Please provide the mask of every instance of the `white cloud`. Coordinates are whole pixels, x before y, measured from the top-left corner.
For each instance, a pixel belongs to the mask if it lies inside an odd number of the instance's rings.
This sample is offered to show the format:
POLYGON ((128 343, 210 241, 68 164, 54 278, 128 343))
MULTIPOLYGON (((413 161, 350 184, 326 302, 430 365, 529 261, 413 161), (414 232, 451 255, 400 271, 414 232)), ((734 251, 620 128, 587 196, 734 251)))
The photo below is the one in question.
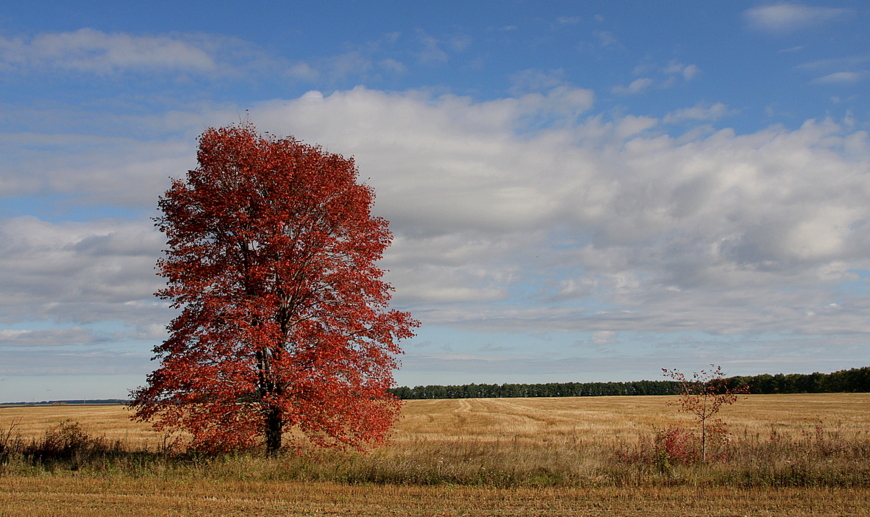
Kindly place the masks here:
POLYGON ((298 79, 312 81, 316 79, 320 76, 319 72, 309 64, 304 62, 300 62, 293 65, 289 68, 288 73, 291 77, 298 79))
POLYGON ((555 28, 566 25, 575 25, 581 22, 583 18, 579 16, 559 16, 553 25, 554 29, 555 28))
POLYGON ((559 86, 565 86, 564 70, 560 69, 552 70, 527 69, 511 75, 511 79, 512 85, 510 90, 513 95, 520 95, 531 92, 535 92, 546 91, 559 86))
POLYGON ((710 121, 717 120, 729 114, 729 110, 726 104, 721 103, 717 103, 712 105, 708 105, 700 104, 690 108, 682 108, 666 115, 663 121, 666 123, 674 123, 688 121, 710 121))
POLYGON ((628 86, 624 86, 620 85, 616 86, 611 89, 612 93, 619 95, 636 95, 644 92, 653 84, 653 80, 650 78, 638 78, 630 83, 628 86))
POLYGON ((850 9, 808 6, 790 3, 782 3, 751 8, 743 13, 751 27, 763 31, 778 33, 783 33, 818 25, 834 20, 844 18, 854 12, 850 9))
POLYGON ((66 32, 47 32, 28 37, 0 37, 0 72, 35 72, 56 73, 60 71, 99 76, 134 74, 139 77, 158 77, 173 76, 187 80, 194 78, 248 80, 253 76, 280 76, 309 80, 318 76, 318 72, 305 62, 292 63, 269 54, 255 45, 237 38, 201 33, 174 33, 153 35, 118 32, 106 32, 90 28, 66 32))
POLYGON ((379 67, 392 73, 399 74, 404 73, 407 68, 404 64, 394 59, 387 59, 381 60, 378 64, 379 67))
POLYGON ((687 65, 675 61, 670 63, 667 67, 663 68, 660 72, 666 76, 665 80, 660 85, 661 88, 669 88, 679 83, 679 78, 686 82, 691 81, 697 77, 701 72, 699 66, 692 64, 687 65))
POLYGON ((25 321, 47 321, 89 323, 115 320, 131 327, 148 327, 168 315, 152 295, 162 284, 153 271, 164 240, 148 221, 135 222, 104 220, 87 223, 68 223, 54 224, 31 217, 0 219, 0 320, 7 324, 25 321))
POLYGON ((595 36, 598 41, 600 46, 605 47, 611 47, 619 45, 619 41, 610 31, 593 31, 593 35, 595 36))
POLYGON ((651 75, 656 72, 659 76, 658 80, 648 77, 642 77, 635 80, 627 86, 623 85, 618 85, 611 88, 611 92, 617 95, 634 95, 645 92, 655 85, 658 88, 663 89, 670 88, 682 82, 688 82, 694 80, 701 72, 700 68, 696 65, 692 64, 687 65, 678 61, 673 61, 665 67, 660 68, 656 67, 649 63, 645 63, 635 66, 633 70, 633 74, 638 75, 651 75))
MULTIPOLYGON (((401 37, 401 33, 388 33, 373 41, 352 47, 351 49, 336 55, 322 57, 309 62, 300 62, 290 65, 279 64, 277 60, 272 64, 272 68, 279 69, 283 66, 287 67, 286 74, 293 79, 310 82, 323 81, 332 82, 350 79, 363 82, 381 79, 383 74, 393 76, 403 74, 407 71, 407 65, 394 57, 384 57, 401 37)), ((441 51, 438 46, 441 42, 421 32, 419 36, 426 46, 430 54, 417 56, 424 60, 431 59, 437 61, 441 59, 434 54, 441 51)), ((466 44, 470 44, 470 39, 459 36, 450 39, 449 44, 452 50, 462 50, 466 44)))
POLYGON ((811 82, 818 84, 853 84, 863 80, 869 75, 865 72, 835 72, 837 73, 832 73, 814 80, 811 82))
MULTIPOLYGON (((139 208, 156 206, 156 199, 168 186, 168 178, 178 176, 195 164, 194 142, 164 141, 142 141, 131 138, 91 136, 72 134, 49 134, 20 133, 3 135, 1 146, 6 158, 0 166, 0 196, 17 197, 33 195, 62 195, 66 204, 82 203, 139 208)), ((202 124, 203 118, 180 116, 169 122, 176 124, 202 124)))
MULTIPOLYGON (((476 103, 452 95, 434 98, 415 92, 395 94, 359 89, 316 98, 268 104, 251 111, 255 121, 273 131, 289 133, 353 155, 378 193, 378 211, 392 221, 398 240, 384 258, 401 303, 436 304, 425 312, 428 323, 459 324, 470 319, 476 325, 530 329, 542 324, 553 329, 681 329, 733 332, 767 328, 813 329, 798 307, 821 303, 838 282, 851 281, 847 271, 869 267, 870 238, 864 221, 870 220, 868 163, 843 155, 850 141, 861 142, 832 122, 810 122, 796 131, 774 128, 740 137, 727 129, 686 142, 663 135, 640 136, 657 121, 631 115, 608 123, 597 117, 528 132, 518 123, 558 102, 559 96, 531 96, 476 103), (504 309, 466 306, 460 317, 441 305, 451 300, 473 303, 504 299, 517 288, 540 300, 603 298, 632 312, 602 312, 552 307, 504 309), (551 282, 551 270, 574 281, 551 282), (828 280, 818 284, 823 269, 828 280), (774 314, 772 307, 790 308, 774 314)), ((727 113, 724 104, 680 109, 669 120, 706 120, 727 113)), ((851 311, 824 317, 863 332, 868 326, 851 311)))
POLYGON ((599 331, 593 332, 592 339, 592 343, 597 346, 607 345, 612 344, 616 342, 617 333, 613 331, 601 330, 603 331, 599 331))
POLYGON ((696 65, 687 65, 682 71, 682 75, 687 81, 695 78, 700 72, 700 68, 696 65))
MULTIPOLYGON (((723 335, 770 332, 807 334, 870 332, 870 298, 857 289, 836 291, 862 279, 856 271, 870 270, 870 146, 865 133, 828 121, 810 121, 794 131, 779 126, 740 136, 730 129, 674 139, 653 118, 625 115, 611 119, 587 114, 594 101, 592 92, 560 84, 542 91, 489 101, 412 91, 390 93, 362 88, 325 95, 313 91, 297 99, 266 102, 251 108, 250 118, 262 131, 297 137, 356 158, 362 178, 377 189, 376 212, 390 220, 397 239, 383 259, 400 307, 413 309, 425 324, 504 332, 711 332, 723 335)), ((152 272, 163 239, 146 220, 52 223, 32 218, 0 219, 0 316, 6 324, 32 319, 67 322, 73 327, 104 320, 118 321, 144 335, 153 336, 169 314, 150 296, 161 281, 152 272)), ((192 165, 193 145, 161 141, 135 144, 98 139, 83 147, 61 135, 46 152, 46 135, 18 135, 19 143, 29 139, 42 145, 41 156, 17 157, 2 176, 7 195, 48 191, 107 202, 120 192, 131 206, 152 207, 168 176, 179 176, 192 165), (170 156, 165 163, 154 162, 154 155, 170 156)), ((695 105, 672 112, 664 121, 703 122, 728 114, 726 105, 695 105)), ((202 120, 231 121, 237 109, 173 119, 179 128, 202 126, 202 120)))
POLYGON ((73 344, 90 343, 99 339, 90 330, 77 326, 72 328, 35 330, 29 329, 6 329, 0 330, 0 347, 43 347, 64 346, 73 344))
POLYGON ((818 60, 801 64, 797 68, 803 70, 814 72, 825 70, 859 70, 865 68, 870 61, 870 56, 866 55, 853 56, 830 59, 818 60))
POLYGON ((326 67, 331 75, 335 77, 358 76, 367 73, 373 68, 373 64, 370 58, 357 51, 351 51, 332 57, 327 60, 328 65, 326 67))
POLYGON ((672 62, 666 67, 661 72, 667 75, 681 75, 688 80, 692 79, 699 71, 698 65, 687 65, 677 62, 672 62))
POLYGON ((0 363, 0 381, 7 381, 0 391, 0 401, 31 401, 34 393, 40 393, 35 400, 60 400, 105 398, 108 389, 111 398, 128 397, 130 388, 144 382, 145 376, 153 367, 148 354, 143 351, 130 351, 107 346, 82 349, 78 347, 61 348, 25 347, 10 347, 3 350, 4 361, 0 363), (95 376, 89 380, 90 389, 83 389, 82 383, 84 379, 79 376, 95 376), (115 377, 123 374, 123 381, 119 386, 115 377), (30 389, 20 388, 30 384, 30 389))
POLYGON ((799 65, 797 69, 817 76, 809 83, 827 85, 851 85, 866 80, 870 72, 867 68, 870 56, 864 55, 854 55, 854 56, 812 61, 799 65))
POLYGON ((473 39, 469 35, 465 34, 459 34, 449 38, 448 43, 451 49, 456 52, 462 52, 468 49, 472 43, 473 39))
POLYGON ((445 63, 448 61, 448 55, 441 47, 443 42, 421 30, 418 29, 417 34, 418 39, 423 48, 417 54, 418 60, 424 64, 445 63))
POLYGON ((0 38, 0 58, 6 65, 25 66, 47 66, 56 68, 104 73, 127 69, 148 70, 162 69, 201 72, 214 71, 218 65, 205 41, 186 41, 172 36, 137 36, 121 33, 111 34, 88 28, 84 28, 73 32, 40 34, 28 40, 0 38))

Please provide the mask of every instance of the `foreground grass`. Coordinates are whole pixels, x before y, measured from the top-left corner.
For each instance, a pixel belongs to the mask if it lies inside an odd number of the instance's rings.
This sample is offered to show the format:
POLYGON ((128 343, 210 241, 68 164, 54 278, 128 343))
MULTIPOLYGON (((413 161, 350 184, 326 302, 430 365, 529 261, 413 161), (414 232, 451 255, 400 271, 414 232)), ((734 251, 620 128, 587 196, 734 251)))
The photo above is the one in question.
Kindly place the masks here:
POLYGON ((870 394, 803 395, 751 396, 725 412, 731 434, 710 452, 716 460, 705 464, 692 459, 697 446, 685 429, 692 424, 667 405, 671 397, 617 397, 554 399, 500 399, 409 401, 390 445, 369 455, 299 448, 273 460, 256 453, 210 457, 161 454, 167 442, 146 426, 130 423, 121 406, 0 408, 0 426, 15 422, 16 443, 0 466, 0 515, 314 515, 857 515, 870 515, 870 394), (685 439, 665 447, 662 437, 676 425, 685 439), (79 441, 64 453, 63 435, 79 441))

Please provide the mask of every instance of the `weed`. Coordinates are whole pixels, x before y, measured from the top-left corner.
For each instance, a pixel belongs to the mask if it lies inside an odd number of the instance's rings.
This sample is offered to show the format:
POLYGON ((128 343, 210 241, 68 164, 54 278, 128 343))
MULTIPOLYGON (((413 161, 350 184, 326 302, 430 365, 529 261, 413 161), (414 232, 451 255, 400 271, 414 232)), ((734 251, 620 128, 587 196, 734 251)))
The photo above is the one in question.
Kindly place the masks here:
POLYGON ((113 456, 121 456, 126 452, 121 441, 109 442, 103 438, 95 438, 89 435, 78 422, 67 420, 47 430, 41 438, 31 440, 29 444, 20 447, 21 454, 30 464, 53 468, 57 466, 61 466, 70 470, 77 470, 85 465, 92 465, 97 460, 113 456))

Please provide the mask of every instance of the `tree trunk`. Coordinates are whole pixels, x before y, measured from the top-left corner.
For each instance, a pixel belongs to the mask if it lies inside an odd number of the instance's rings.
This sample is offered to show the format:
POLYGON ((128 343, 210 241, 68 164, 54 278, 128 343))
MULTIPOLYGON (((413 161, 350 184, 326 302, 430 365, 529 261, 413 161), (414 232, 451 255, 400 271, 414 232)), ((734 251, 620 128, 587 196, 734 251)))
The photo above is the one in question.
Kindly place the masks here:
POLYGON ((267 451, 270 456, 274 456, 278 453, 282 446, 283 424, 284 424, 280 409, 273 406, 268 409, 265 418, 265 434, 267 451))
POLYGON ((701 444, 702 460, 703 463, 706 463, 706 437, 707 439, 706 432, 706 418, 701 420, 702 436, 701 444))

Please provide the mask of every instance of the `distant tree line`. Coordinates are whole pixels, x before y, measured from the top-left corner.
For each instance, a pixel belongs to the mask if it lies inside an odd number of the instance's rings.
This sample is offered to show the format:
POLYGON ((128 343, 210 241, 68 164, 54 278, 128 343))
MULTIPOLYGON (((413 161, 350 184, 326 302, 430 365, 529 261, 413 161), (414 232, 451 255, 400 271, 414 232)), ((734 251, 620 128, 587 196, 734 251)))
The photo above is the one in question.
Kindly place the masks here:
POLYGON ((640 381, 636 382, 547 383, 543 384, 476 384, 443 386, 437 385, 395 388, 390 391, 402 399, 444 399, 467 398, 502 398, 525 397, 565 397, 627 395, 663 395, 676 394, 676 383, 669 381, 640 381))
MULTIPOLYGON (((402 399, 510 398, 527 397, 565 397, 639 395, 679 395, 679 382, 662 380, 657 381, 524 384, 500 384, 436 385, 392 388, 390 392, 402 399)), ((830 373, 794 374, 764 374, 753 376, 734 376, 726 379, 727 386, 734 388, 749 385, 750 394, 810 393, 870 392, 870 367, 864 367, 830 373)), ((3 405, 87 404, 125 404, 130 401, 119 399, 104 399, 100 400, 71 400, 3 403, 3 405)))
POLYGON ((818 373, 806 374, 765 374, 747 377, 739 376, 728 378, 730 384, 736 386, 749 385, 750 393, 755 394, 800 393, 829 393, 852 392, 870 392, 870 367, 864 367, 834 372, 829 374, 818 373))
MULTIPOLYGON (((518 397, 564 397, 642 395, 675 395, 679 393, 679 383, 672 381, 612 382, 523 384, 500 384, 436 385, 394 388, 389 391, 401 399, 511 398, 518 397)), ((727 385, 736 388, 747 385, 751 394, 862 392, 870 392, 870 366, 825 374, 821 373, 803 374, 765 374, 753 376, 734 376, 726 379, 727 385)))
POLYGON ((9 406, 24 406, 47 405, 111 405, 128 404, 130 400, 122 399, 76 399, 74 400, 59 400, 23 402, 6 402, 0 403, 0 405, 9 406))

